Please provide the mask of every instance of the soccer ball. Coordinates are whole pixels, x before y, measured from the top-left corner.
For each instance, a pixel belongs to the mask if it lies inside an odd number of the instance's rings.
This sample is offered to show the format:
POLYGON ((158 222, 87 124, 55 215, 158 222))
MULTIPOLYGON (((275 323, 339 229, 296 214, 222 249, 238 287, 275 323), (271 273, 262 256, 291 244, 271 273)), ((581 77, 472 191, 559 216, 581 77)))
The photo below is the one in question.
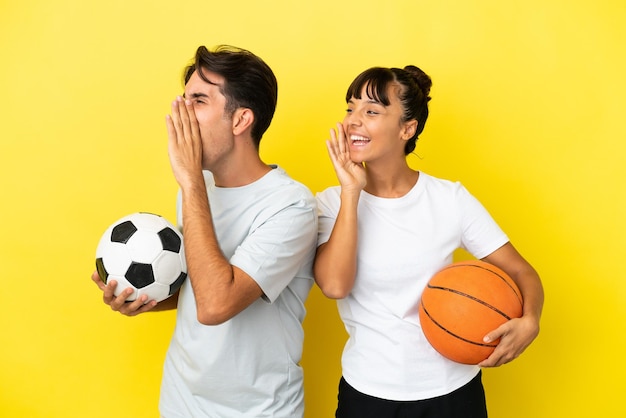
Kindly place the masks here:
POLYGON ((96 269, 101 279, 106 283, 111 279, 116 280, 118 284, 115 290, 116 297, 129 286, 135 290, 126 300, 131 302, 145 293, 149 300, 162 301, 175 293, 187 277, 187 271, 182 236, 178 230, 163 217, 151 213, 139 212, 124 217, 115 222, 105 231, 100 240, 96 252, 96 269))

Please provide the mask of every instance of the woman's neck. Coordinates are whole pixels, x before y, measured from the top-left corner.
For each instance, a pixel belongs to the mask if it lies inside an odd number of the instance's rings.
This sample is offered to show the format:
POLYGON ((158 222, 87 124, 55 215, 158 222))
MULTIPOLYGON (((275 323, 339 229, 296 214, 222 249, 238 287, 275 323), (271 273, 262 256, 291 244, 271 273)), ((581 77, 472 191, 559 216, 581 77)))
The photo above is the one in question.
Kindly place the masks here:
POLYGON ((389 167, 379 167, 370 165, 366 165, 367 180, 367 184, 364 190, 368 193, 378 197, 389 198, 397 198, 406 195, 415 185, 419 176, 419 172, 409 167, 408 164, 400 165, 390 169, 389 167))

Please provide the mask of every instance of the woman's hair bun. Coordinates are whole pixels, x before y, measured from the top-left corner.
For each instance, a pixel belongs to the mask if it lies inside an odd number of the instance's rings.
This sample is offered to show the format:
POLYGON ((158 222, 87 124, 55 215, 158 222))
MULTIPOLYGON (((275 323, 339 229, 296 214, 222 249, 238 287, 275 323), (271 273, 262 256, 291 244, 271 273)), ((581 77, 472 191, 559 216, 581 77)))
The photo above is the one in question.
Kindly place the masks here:
POLYGON ((432 84, 431 78, 423 71, 419 68, 413 65, 404 66, 404 70, 408 72, 413 78, 419 87, 427 101, 431 99, 429 95, 432 84))

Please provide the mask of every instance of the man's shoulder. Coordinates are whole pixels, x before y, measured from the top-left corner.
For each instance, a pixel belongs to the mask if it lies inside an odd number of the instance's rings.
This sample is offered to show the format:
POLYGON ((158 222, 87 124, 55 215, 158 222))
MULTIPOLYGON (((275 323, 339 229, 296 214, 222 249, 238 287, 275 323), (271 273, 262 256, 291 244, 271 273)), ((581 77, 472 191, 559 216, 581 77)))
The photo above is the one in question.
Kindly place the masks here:
POLYGON ((313 195, 309 188, 307 186, 291 177, 287 172, 278 166, 272 165, 272 169, 266 176, 264 186, 272 190, 277 195, 281 195, 290 196, 294 198, 309 200, 314 200, 313 195))

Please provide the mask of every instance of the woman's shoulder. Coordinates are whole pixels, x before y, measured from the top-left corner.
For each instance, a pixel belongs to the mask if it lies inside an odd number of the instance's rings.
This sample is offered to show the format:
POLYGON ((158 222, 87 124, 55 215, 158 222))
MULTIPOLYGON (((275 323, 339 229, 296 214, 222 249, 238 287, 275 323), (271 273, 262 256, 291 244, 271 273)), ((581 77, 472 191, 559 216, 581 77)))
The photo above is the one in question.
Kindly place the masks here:
POLYGON ((425 188, 430 189, 446 190, 451 192, 455 192, 461 189, 464 189, 464 187, 460 181, 456 180, 452 180, 444 178, 434 176, 420 171, 420 176, 418 182, 422 182, 422 186, 425 188))
POLYGON ((327 214, 335 213, 338 211, 341 204, 341 196, 340 198, 341 186, 331 186, 315 194, 317 205, 321 213, 329 213, 327 214))
POLYGON ((454 187, 460 183, 459 181, 451 180, 446 178, 438 177, 434 175, 420 171, 420 175, 419 180, 429 184, 436 185, 444 187, 454 187))
POLYGON ((421 189, 425 195, 427 195, 429 199, 439 200, 443 200, 451 202, 464 202, 469 198, 471 198, 471 194, 461 182, 457 180, 451 180, 434 176, 421 172, 420 173, 420 179, 418 182, 422 181, 421 189))
POLYGON ((341 186, 335 185, 337 186, 331 186, 315 194, 316 198, 324 200, 327 199, 336 199, 340 198, 341 186))

